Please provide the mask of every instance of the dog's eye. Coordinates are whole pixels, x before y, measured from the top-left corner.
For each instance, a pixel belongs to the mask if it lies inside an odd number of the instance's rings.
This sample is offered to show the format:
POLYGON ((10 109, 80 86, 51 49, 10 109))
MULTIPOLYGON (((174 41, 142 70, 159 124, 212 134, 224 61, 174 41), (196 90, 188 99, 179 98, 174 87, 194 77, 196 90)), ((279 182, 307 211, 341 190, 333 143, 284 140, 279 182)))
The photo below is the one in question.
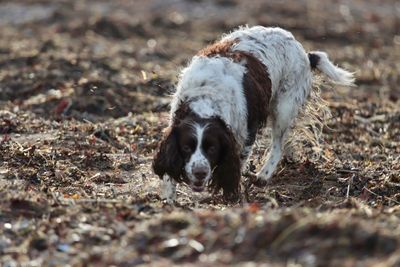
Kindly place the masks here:
POLYGON ((192 150, 190 146, 189 145, 185 145, 182 147, 182 151, 186 153, 191 153, 192 150))
POLYGON ((208 154, 215 154, 217 149, 216 148, 215 146, 210 146, 210 148, 209 146, 207 150, 208 154))

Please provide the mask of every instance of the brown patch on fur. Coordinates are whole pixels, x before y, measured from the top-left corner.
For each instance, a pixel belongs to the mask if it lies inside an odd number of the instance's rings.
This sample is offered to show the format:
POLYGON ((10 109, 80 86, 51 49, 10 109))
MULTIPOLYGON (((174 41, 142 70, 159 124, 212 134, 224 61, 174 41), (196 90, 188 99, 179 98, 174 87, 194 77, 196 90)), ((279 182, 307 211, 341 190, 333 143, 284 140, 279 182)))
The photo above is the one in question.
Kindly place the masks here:
POLYGON ((193 115, 194 116, 198 116, 190 109, 189 104, 189 103, 185 101, 184 101, 179 104, 179 105, 173 116, 172 127, 179 125, 181 121, 189 116, 193 115))
POLYGON ((198 54, 200 56, 212 57, 215 56, 225 56, 228 54, 232 53, 232 49, 231 51, 232 46, 238 42, 238 38, 233 40, 223 41, 216 42, 199 51, 198 54))
POLYGON ((271 96, 271 81, 266 67, 262 62, 249 52, 241 51, 232 51, 232 46, 240 42, 240 39, 236 39, 232 40, 217 42, 205 48, 198 53, 199 56, 213 57, 218 56, 230 58, 235 62, 240 62, 245 61, 245 64, 247 71, 244 75, 243 80, 243 86, 247 105, 248 115, 248 126, 249 136, 245 145, 251 145, 254 143, 257 131, 266 123, 269 111, 269 104, 271 96))
POLYGON ((246 145, 253 145, 258 129, 266 124, 269 111, 269 106, 272 90, 271 82, 265 65, 259 60, 249 53, 246 53, 246 65, 247 71, 243 78, 243 86, 246 99, 248 114, 248 126, 249 136, 246 145))

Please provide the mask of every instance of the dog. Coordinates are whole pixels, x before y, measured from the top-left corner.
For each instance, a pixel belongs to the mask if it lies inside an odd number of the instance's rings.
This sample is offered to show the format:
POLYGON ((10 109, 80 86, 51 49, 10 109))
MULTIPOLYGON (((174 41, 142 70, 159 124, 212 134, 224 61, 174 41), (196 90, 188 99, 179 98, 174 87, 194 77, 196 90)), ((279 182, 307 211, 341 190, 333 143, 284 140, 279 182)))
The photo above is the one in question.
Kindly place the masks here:
POLYGON ((176 200, 176 184, 183 182, 189 185, 195 192, 201 192, 207 187, 217 193, 221 188, 225 199, 237 199, 240 189, 240 182, 242 171, 251 152, 258 131, 267 125, 271 127, 272 142, 264 163, 256 175, 257 179, 265 182, 270 179, 282 157, 284 145, 293 123, 309 97, 313 80, 313 70, 318 70, 326 75, 333 82, 344 85, 353 85, 354 79, 353 74, 332 64, 326 53, 318 51, 306 53, 302 46, 291 33, 278 27, 244 26, 224 36, 218 41, 201 50, 181 73, 171 104, 169 125, 160 143, 152 165, 154 172, 163 180, 162 193, 167 202, 171 203, 176 200))

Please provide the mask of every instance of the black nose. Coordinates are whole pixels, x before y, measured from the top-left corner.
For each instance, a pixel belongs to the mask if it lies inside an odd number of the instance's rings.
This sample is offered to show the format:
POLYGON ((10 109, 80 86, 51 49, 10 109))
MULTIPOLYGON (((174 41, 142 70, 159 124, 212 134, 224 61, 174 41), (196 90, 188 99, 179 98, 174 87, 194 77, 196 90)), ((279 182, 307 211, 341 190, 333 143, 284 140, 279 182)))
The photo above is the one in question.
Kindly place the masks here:
POLYGON ((200 169, 195 169, 193 172, 193 173, 196 178, 196 179, 200 180, 204 180, 206 178, 207 174, 207 170, 206 169, 202 169, 202 168, 200 169))

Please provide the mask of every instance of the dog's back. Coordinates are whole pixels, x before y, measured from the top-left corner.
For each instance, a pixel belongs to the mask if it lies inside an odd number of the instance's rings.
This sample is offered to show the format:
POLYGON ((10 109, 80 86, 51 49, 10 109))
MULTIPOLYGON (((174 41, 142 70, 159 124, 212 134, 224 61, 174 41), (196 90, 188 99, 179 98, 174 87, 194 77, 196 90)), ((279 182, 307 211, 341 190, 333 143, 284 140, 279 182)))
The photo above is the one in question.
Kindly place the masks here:
MULTIPOLYGON (((309 61, 307 55, 302 46, 294 37, 291 33, 280 28, 268 28, 261 26, 257 26, 253 27, 242 27, 235 31, 225 36, 222 40, 230 40, 235 39, 239 41, 231 48, 236 51, 248 51, 258 58, 267 68, 272 84, 272 95, 275 95, 276 91, 283 85, 281 84, 287 81, 290 82, 290 75, 307 78, 311 76, 311 70, 309 67, 309 61)), ((309 84, 310 80, 305 82, 309 84)))

